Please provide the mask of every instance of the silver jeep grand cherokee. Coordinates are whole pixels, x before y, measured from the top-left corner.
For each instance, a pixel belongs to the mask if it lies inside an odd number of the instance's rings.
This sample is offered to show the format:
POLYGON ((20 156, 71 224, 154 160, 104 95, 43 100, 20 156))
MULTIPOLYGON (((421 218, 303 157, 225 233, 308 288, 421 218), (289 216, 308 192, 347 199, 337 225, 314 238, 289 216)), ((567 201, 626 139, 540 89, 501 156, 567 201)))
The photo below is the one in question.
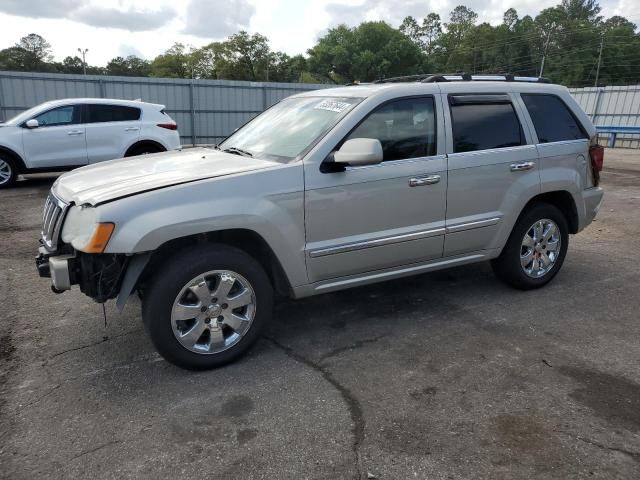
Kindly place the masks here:
POLYGON ((189 369, 213 368, 235 359, 249 348, 271 317, 275 293, 298 298, 489 259, 498 277, 517 288, 530 289, 546 285, 558 272, 566 256, 569 236, 585 228, 597 213, 604 193, 598 185, 604 150, 596 143, 595 128, 565 88, 536 78, 431 75, 400 78, 304 93, 284 99, 243 126, 218 146, 117 160, 84 167, 61 176, 54 184, 45 206, 38 270, 42 276, 50 276, 56 293, 77 286, 98 303, 115 298, 120 309, 134 292, 141 298, 143 321, 158 351, 170 362, 189 369))

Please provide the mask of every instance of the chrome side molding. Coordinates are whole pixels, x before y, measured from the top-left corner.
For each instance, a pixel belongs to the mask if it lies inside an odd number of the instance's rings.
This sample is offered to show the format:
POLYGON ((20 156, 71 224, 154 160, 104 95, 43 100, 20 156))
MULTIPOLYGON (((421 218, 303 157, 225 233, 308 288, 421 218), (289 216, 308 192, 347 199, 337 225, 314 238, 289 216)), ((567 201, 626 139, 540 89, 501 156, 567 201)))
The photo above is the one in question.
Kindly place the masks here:
POLYGON ((466 230, 488 226, 496 225, 501 219, 501 217, 492 217, 492 218, 470 222, 462 223, 450 226, 446 226, 446 233, 454 233, 466 230))
POLYGON ((388 245, 396 243, 442 235, 445 233, 445 228, 437 228, 435 229, 425 230, 406 234, 384 237, 372 240, 356 242, 339 245, 313 250, 309 252, 310 257, 315 258, 333 254, 344 253, 374 247, 388 245))

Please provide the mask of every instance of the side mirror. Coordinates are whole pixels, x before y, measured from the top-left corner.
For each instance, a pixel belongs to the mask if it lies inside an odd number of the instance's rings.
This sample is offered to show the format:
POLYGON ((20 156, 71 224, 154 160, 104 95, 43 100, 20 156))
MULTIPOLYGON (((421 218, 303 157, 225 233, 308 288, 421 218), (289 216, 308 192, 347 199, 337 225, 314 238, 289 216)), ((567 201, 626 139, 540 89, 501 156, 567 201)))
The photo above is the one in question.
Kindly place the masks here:
POLYGON ((35 119, 29 119, 25 124, 26 127, 30 129, 34 129, 39 127, 39 122, 35 119))
POLYGON ((346 141, 340 149, 333 154, 334 162, 338 164, 355 166, 370 165, 381 163, 383 159, 383 151, 381 143, 378 139, 364 138, 354 138, 346 141))

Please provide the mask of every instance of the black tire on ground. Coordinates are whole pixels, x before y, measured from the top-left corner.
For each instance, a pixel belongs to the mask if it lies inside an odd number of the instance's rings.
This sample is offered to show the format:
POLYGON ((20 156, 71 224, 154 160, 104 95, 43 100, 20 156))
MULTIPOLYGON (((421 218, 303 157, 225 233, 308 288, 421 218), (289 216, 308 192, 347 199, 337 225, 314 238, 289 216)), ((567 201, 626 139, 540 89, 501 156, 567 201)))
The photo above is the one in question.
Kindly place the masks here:
POLYGON ((193 370, 200 370, 218 367, 233 361, 246 352, 259 337, 263 327, 271 320, 273 305, 273 290, 269 278, 259 263, 242 250, 222 244, 209 244, 192 247, 177 253, 168 259, 158 268, 145 289, 142 303, 143 321, 153 343, 160 354, 168 361, 182 368, 193 370), (255 293, 256 305, 255 315, 252 324, 238 343, 219 353, 206 354, 193 352, 182 346, 174 335, 171 323, 171 313, 174 301, 184 286, 197 276, 211 270, 230 270, 243 276, 251 285, 255 293))
POLYGON ((144 144, 133 148, 126 153, 125 157, 129 157, 142 155, 147 154, 157 153, 165 151, 164 149, 155 145, 148 144, 144 144))
POLYGON ((561 211, 553 205, 545 203, 538 203, 529 207, 520 215, 500 256, 491 262, 494 271, 498 278, 516 289, 526 290, 540 288, 552 280, 561 268, 567 253, 569 238, 569 232, 567 220, 561 211), (556 223, 560 232, 560 249, 557 260, 551 269, 541 277, 535 278, 528 276, 521 265, 520 254, 521 256, 523 238, 533 224, 540 219, 549 219, 556 223))
POLYGON ((14 160, 10 157, 4 154, 0 154, 0 189, 4 188, 8 188, 12 186, 15 182, 17 178, 18 173, 16 164, 14 160))

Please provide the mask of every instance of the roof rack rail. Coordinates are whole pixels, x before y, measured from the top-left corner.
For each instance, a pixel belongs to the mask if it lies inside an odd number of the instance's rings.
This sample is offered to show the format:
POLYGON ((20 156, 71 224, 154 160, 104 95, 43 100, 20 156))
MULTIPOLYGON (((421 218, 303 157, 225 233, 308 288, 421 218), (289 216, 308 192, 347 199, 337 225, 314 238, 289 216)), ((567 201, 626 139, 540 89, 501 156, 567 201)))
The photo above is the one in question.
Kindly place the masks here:
POLYGON ((386 83, 415 82, 430 83, 456 81, 494 81, 517 82, 542 83, 551 83, 549 79, 542 77, 517 76, 509 73, 487 74, 473 74, 460 72, 458 73, 419 74, 385 78, 374 81, 374 84, 386 83))
POLYGON ((516 75, 508 73, 490 74, 479 74, 458 73, 454 74, 443 74, 433 75, 421 81, 426 83, 448 81, 494 81, 517 82, 542 83, 551 83, 549 79, 542 77, 514 76, 516 75))

